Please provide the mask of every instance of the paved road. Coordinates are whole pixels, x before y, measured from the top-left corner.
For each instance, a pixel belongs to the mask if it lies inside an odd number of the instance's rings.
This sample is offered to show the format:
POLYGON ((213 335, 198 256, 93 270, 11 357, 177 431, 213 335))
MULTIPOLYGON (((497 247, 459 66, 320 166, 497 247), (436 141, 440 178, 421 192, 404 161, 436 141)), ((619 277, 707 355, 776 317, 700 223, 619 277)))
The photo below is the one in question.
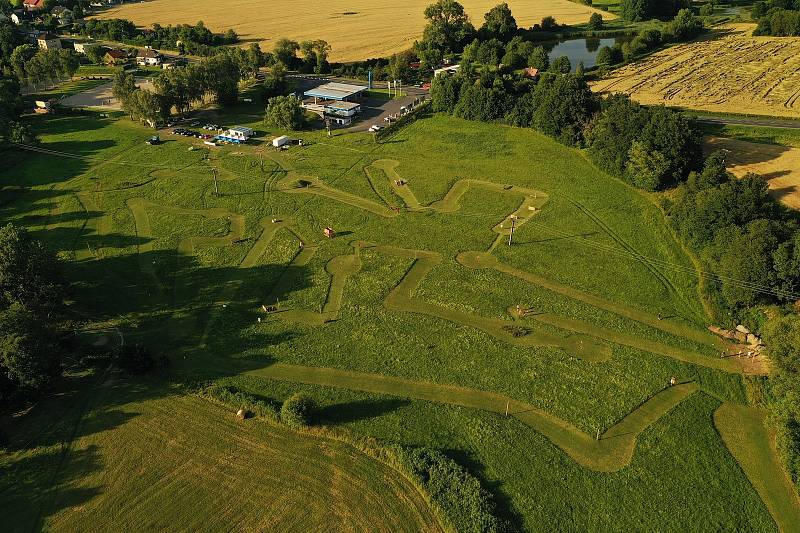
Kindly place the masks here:
POLYGON ((785 119, 761 118, 754 118, 746 117, 740 118, 711 116, 695 115, 698 121, 711 124, 728 125, 737 125, 763 127, 785 128, 792 129, 800 129, 800 121, 785 119))

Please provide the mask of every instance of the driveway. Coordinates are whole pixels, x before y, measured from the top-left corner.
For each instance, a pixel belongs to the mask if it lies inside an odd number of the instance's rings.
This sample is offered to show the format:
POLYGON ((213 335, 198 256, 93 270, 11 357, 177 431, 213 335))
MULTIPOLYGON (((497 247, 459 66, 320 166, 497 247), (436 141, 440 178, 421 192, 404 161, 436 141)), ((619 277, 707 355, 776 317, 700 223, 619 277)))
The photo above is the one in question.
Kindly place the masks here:
MULTIPOLYGON (((92 88, 60 100, 59 104, 68 107, 88 107, 112 110, 117 110, 121 109, 121 105, 113 96, 113 82, 109 82, 92 88)), ((139 88, 153 90, 152 81, 146 78, 137 78, 136 83, 139 88)))

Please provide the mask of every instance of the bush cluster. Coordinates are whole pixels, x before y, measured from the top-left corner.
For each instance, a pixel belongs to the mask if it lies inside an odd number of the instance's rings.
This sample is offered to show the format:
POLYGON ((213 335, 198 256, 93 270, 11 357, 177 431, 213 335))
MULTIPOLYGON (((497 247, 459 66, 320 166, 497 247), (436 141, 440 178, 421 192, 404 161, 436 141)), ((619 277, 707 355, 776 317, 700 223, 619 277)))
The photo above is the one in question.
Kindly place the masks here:
POLYGON ((465 469, 438 451, 422 448, 403 448, 398 453, 400 464, 406 469, 431 497, 433 503, 452 525, 455 531, 470 533, 483 533, 503 531, 507 529, 507 525, 497 518, 495 506, 490 494, 482 487, 479 480, 473 476, 465 469))
POLYGON ((302 393, 295 393, 284 401, 281 407, 280 414, 281 421, 291 427, 301 427, 310 425, 312 423, 317 407, 314 399, 302 393))

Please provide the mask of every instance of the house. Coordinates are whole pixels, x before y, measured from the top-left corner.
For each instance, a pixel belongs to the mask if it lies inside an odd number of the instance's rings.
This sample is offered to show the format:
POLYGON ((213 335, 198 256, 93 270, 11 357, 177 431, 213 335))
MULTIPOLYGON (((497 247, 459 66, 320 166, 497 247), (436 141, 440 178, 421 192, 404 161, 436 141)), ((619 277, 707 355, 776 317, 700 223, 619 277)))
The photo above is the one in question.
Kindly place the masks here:
POLYGON ((77 41, 73 41, 73 47, 76 53, 82 54, 86 54, 88 49, 92 48, 97 46, 97 43, 93 41, 81 41, 75 40, 77 41))
POLYGON ((60 37, 56 35, 50 33, 44 32, 46 33, 39 34, 36 39, 38 45, 40 49, 47 50, 57 50, 62 48, 60 37))
POLYGON ((34 11, 38 11, 44 9, 44 0, 23 0, 23 6, 25 10, 29 12, 34 11))
POLYGON ((539 69, 532 67, 527 67, 523 69, 523 76, 526 77, 534 79, 539 77, 539 69))
POLYGON ((433 71, 434 77, 442 73, 447 74, 455 74, 460 68, 460 64, 453 65, 449 65, 438 68, 433 71))
POLYGON ((163 59, 162 55, 157 51, 152 49, 146 48, 148 49, 138 49, 136 59, 138 65, 143 66, 153 66, 160 65, 163 59))
POLYGON ((111 65, 117 65, 123 63, 127 61, 128 55, 125 51, 117 49, 112 49, 107 51, 103 58, 104 63, 111 65))
POLYGON ((166 70, 186 66, 188 62, 185 58, 177 57, 172 57, 168 58, 162 55, 162 69, 166 70))
POLYGON ((349 125, 352 121, 355 115, 361 112, 361 105, 358 103, 343 101, 334 101, 324 106, 324 117, 333 120, 336 124, 343 125, 349 125))
POLYGON ((255 132, 250 128, 242 126, 235 126, 214 137, 218 140, 226 142, 230 142, 238 144, 247 142, 247 140, 253 136, 255 132))

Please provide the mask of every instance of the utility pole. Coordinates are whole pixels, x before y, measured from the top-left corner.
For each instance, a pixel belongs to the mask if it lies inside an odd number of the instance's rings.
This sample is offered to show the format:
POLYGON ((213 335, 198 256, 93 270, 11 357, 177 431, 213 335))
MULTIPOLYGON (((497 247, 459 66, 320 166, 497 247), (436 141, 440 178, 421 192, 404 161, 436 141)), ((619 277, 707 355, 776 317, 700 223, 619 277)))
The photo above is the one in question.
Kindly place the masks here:
POLYGON ((509 408, 509 403, 508 400, 506 404, 505 414, 506 418, 508 416, 509 408))
POLYGON ((518 218, 512 214, 511 219, 511 226, 509 235, 508 244, 509 246, 512 245, 513 235, 515 227, 516 218, 518 218))

